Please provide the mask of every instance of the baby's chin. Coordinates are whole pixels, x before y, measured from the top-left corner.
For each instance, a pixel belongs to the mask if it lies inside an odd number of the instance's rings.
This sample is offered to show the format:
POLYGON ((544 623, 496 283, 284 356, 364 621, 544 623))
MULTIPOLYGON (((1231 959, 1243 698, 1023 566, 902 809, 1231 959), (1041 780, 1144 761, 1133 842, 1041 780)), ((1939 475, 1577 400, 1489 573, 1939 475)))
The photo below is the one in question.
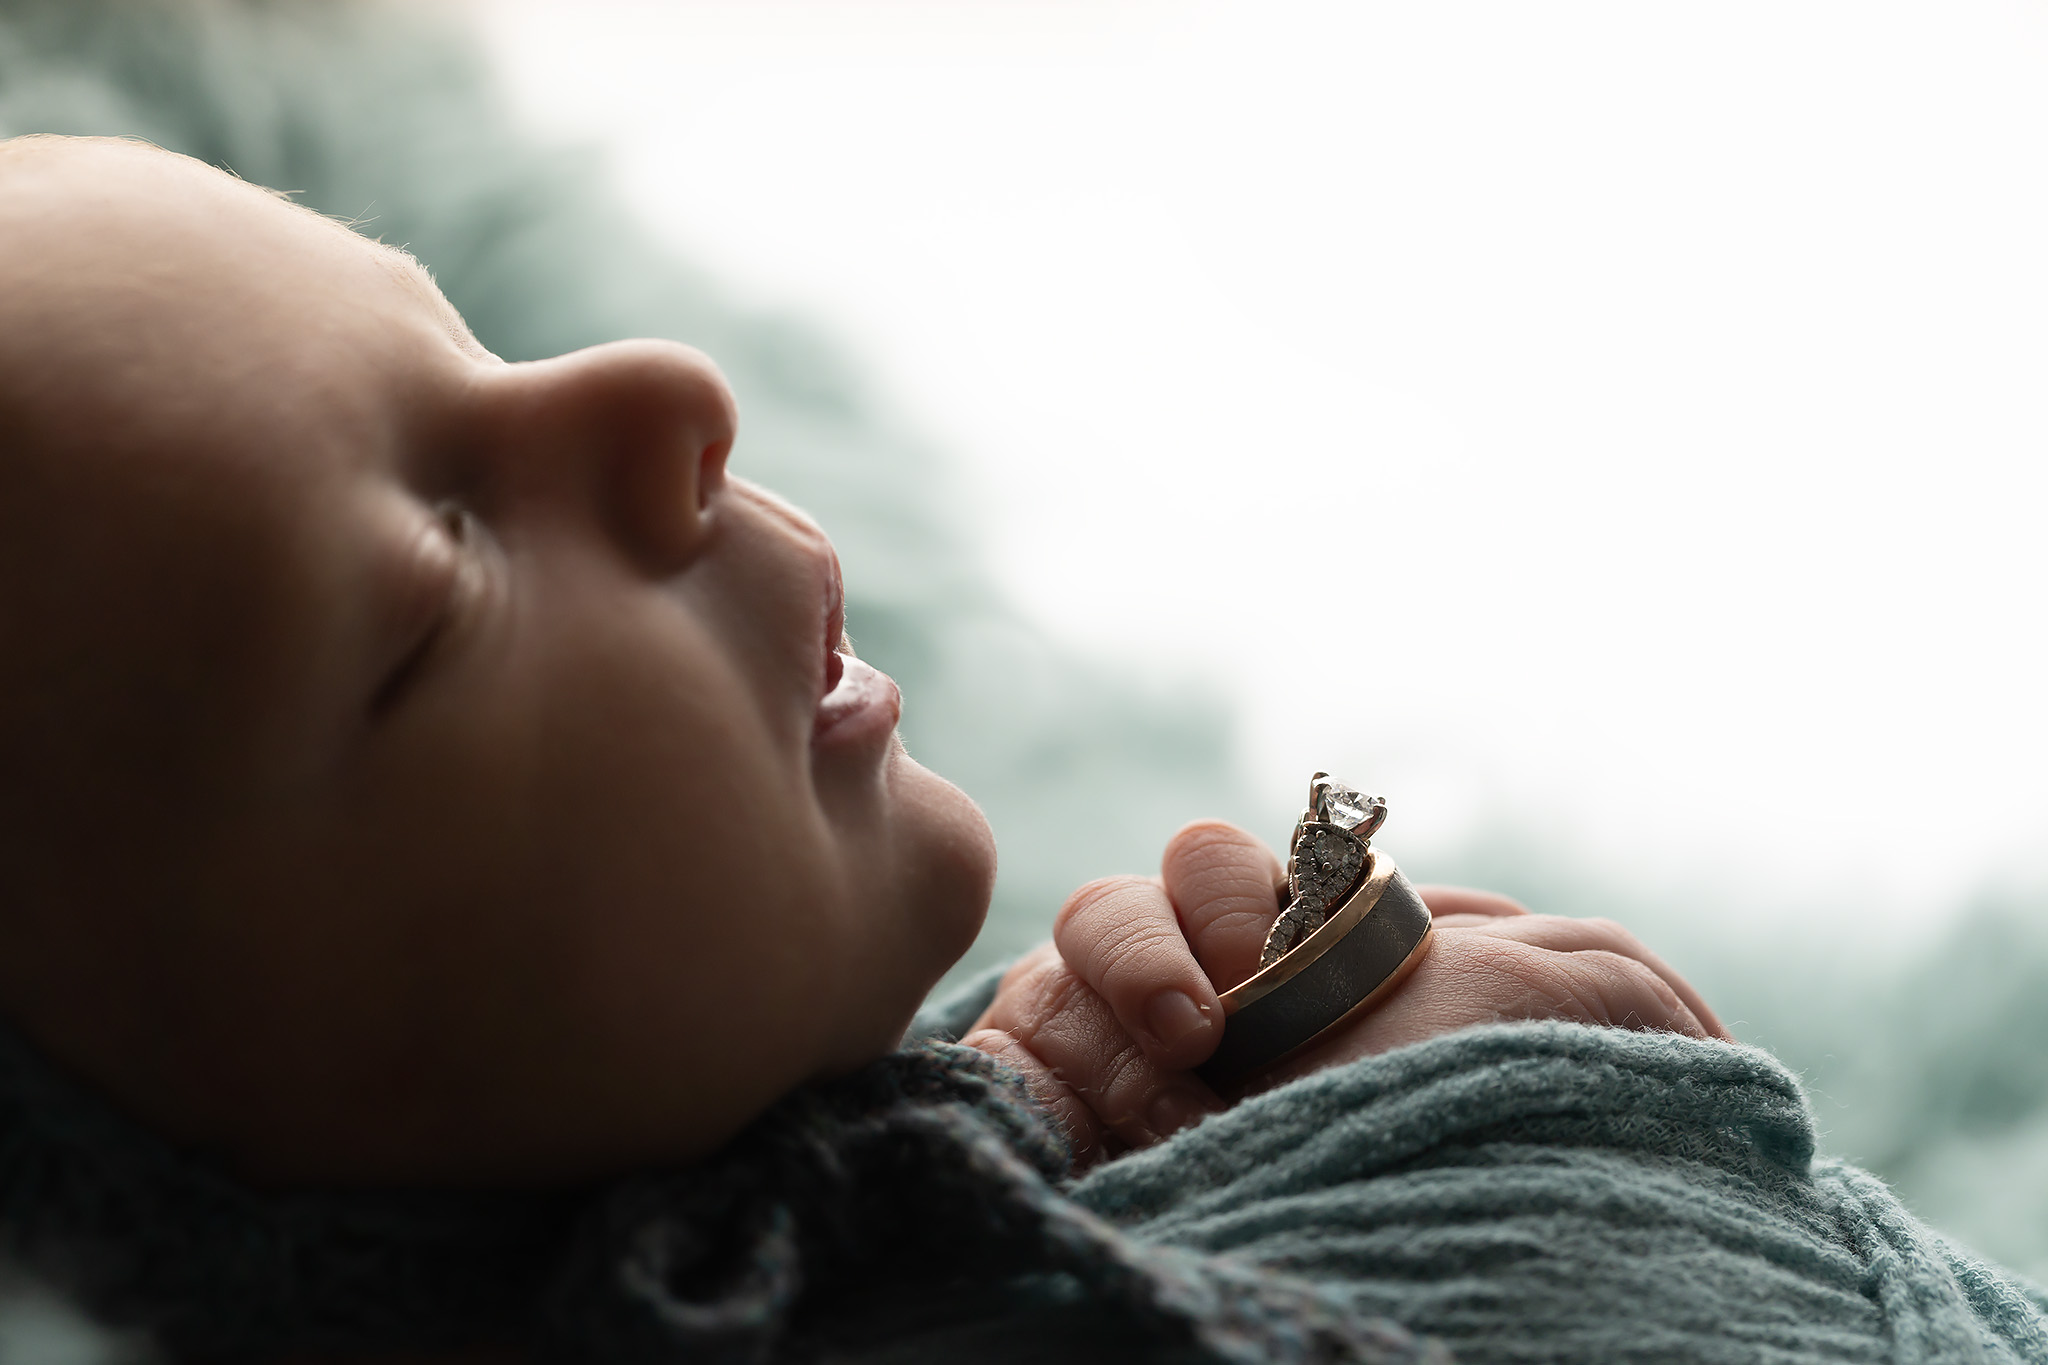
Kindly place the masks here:
POLYGON ((898 854, 912 874, 898 879, 913 903, 905 907, 917 936, 929 950, 929 988, 969 949, 982 928, 991 900, 998 863, 994 833, 979 806, 961 789, 911 758, 899 739, 889 761, 889 779, 898 828, 906 839, 898 854))

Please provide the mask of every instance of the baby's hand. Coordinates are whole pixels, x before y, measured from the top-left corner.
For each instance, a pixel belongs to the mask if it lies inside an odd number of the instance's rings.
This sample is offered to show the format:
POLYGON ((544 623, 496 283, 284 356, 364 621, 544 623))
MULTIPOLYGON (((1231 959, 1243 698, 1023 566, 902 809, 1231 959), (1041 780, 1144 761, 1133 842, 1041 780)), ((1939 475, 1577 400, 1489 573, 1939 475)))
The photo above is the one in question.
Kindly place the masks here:
POLYGON ((1692 986, 1621 925, 1609 920, 1533 914, 1504 896, 1459 887, 1423 886, 1417 888, 1435 918, 1435 943, 1413 973, 1383 1004, 1302 1055, 1259 1077, 1252 1089, 1264 1089, 1323 1068, 1480 1023, 1555 1020, 1734 1041, 1692 986))
MULTIPOLYGON (((1417 888, 1435 918, 1434 944, 1409 977, 1383 1002, 1309 1051, 1259 1078, 1253 1088, 1263 1088, 1325 1067, 1480 1023, 1551 1019, 1729 1040, 1719 1020, 1688 983, 1626 930, 1609 920, 1532 914, 1504 896, 1461 888, 1428 886, 1417 888)), ((1199 822, 1182 829, 1169 843, 1163 861, 1165 885, 1191 891, 1176 900, 1191 948, 1219 991, 1237 985, 1254 973, 1267 930, 1278 914, 1274 889, 1284 880, 1278 859, 1254 836, 1221 822, 1199 822), (1226 883, 1240 891, 1235 897, 1201 894, 1226 883)))
POLYGON ((1189 1070, 1211 1056, 1222 1035, 1222 1010, 1216 991, 1248 976, 1276 913, 1277 864, 1265 846, 1235 827, 1211 822, 1188 826, 1168 844, 1160 877, 1115 876, 1085 885, 1070 897, 1055 920, 1054 940, 1025 957, 1005 975, 995 999, 964 1042, 1005 1059, 1022 1072, 1038 1100, 1057 1116, 1082 1161, 1121 1146, 1144 1146, 1223 1106, 1215 1092, 1189 1070))
MULTIPOLYGON (((1005 1060, 1022 1073, 1037 1100, 1058 1118, 1082 1164, 1113 1150, 1149 1144, 1222 1107, 1215 1093, 1189 1070, 1209 1057, 1221 1036, 1222 1011, 1214 988, 1188 947, 1175 906, 1219 920, 1228 914, 1211 905, 1215 892, 1228 889, 1211 879, 1200 888, 1154 878, 1116 877, 1087 884, 1072 894, 1056 920, 1055 939, 1019 960, 1004 976, 994 1000, 962 1042, 1005 1060)), ((1269 883, 1264 894, 1270 917, 1273 895, 1269 883)))
MULTIPOLYGON (((1006 1059, 1022 1071, 1039 1099, 1059 1117, 1084 1160, 1111 1145, 1146 1145, 1221 1105, 1214 1093, 1186 1069, 1206 1060, 1221 1038, 1218 992, 1251 976, 1278 908, 1279 862, 1260 840, 1228 824, 1200 821, 1181 830, 1167 845, 1160 878, 1119 877, 1084 885, 1062 908, 1051 943, 1018 962, 966 1042, 1006 1059)), ((1255 1083, 1256 1088, 1478 1023, 1549 1019, 1728 1039, 1718 1019, 1687 983, 1625 930, 1610 921, 1532 914, 1503 896, 1457 888, 1422 887, 1437 928, 1433 948, 1404 983, 1374 1010, 1255 1083)))

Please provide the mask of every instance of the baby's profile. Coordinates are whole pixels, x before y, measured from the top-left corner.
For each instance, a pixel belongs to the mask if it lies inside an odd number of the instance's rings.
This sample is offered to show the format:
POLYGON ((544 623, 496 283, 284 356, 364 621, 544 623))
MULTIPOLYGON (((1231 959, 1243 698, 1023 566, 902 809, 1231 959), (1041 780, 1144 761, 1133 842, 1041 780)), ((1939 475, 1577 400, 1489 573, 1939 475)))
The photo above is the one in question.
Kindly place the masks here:
MULTIPOLYGON (((0 971, 7 1011, 50 1050, 180 1139, 234 1152, 271 1177, 490 1181, 701 1155, 794 1084, 882 1055, 979 926, 993 874, 992 838, 974 805, 902 750, 895 686, 844 648, 841 585, 829 542, 803 514, 727 472, 736 412, 712 363, 672 342, 628 342, 513 366, 486 353, 411 257, 201 164, 132 142, 27 137, 3 145, 0 380, 11 439, 0 482, 5 551, 7 830, 16 877, 0 971)), ((1144 1087, 1161 1136, 1199 1111, 1200 1089, 1118 1060, 1132 1039, 1159 1071, 1184 1071, 1214 1047, 1215 991, 1249 975, 1274 910, 1272 854, 1229 826, 1198 825, 1166 851, 1164 880, 1120 878, 1081 890, 1060 919, 1060 944, 1020 963, 977 1041, 1029 1068, 1144 1087)), ((1545 1003, 1438 971, 1417 983, 1418 1036, 1486 1018, 1569 1012, 1570 981, 1545 1003)), ((1659 966, 1613 1020, 1719 1032, 1705 1008, 1659 966)), ((1540 946, 1613 949, 1607 930, 1532 920, 1540 946)), ((1490 916, 1508 908, 1469 893, 1438 896, 1438 911, 1490 916)), ((1081 1085, 1137 1141, 1138 1107, 1081 1085)))
POLYGON ((970 802, 910 761, 892 738, 898 703, 890 683, 842 653, 835 559, 812 522, 724 472, 735 416, 722 380, 701 356, 670 343, 625 343, 530 366, 490 358, 409 258, 194 162, 129 143, 26 139, 0 152, 0 366, 10 447, 0 477, 7 657, 4 670, 9 862, 16 869, 0 990, 26 1031, 169 1131, 297 1175, 473 1179, 700 1152, 798 1080, 888 1051, 929 985, 975 935, 993 871, 990 837, 970 802))
MULTIPOLYGON (((890 1055, 926 995, 978 932, 994 875, 994 843, 974 803, 904 752, 895 685, 850 653, 834 552, 807 516, 726 471, 736 437, 733 399, 708 359, 676 343, 632 340, 520 365, 489 355, 411 257, 202 164, 134 142, 36 137, 0 143, 0 833, 11 884, 0 920, 0 1012, 60 1066, 178 1147, 214 1153, 257 1186, 552 1186, 708 1157, 789 1092, 890 1055)), ((1054 941, 1013 966, 960 1040, 1010 1068, 1083 1164, 1161 1141, 1230 1104, 1193 1075, 1225 1029, 1217 994, 1250 976, 1276 911, 1274 854, 1243 830, 1198 821, 1169 842, 1158 877, 1114 877, 1079 889, 1060 913, 1054 941)), ((1719 1021, 1679 977, 1615 925, 1536 915, 1482 892, 1429 889, 1437 946, 1390 1000, 1263 1081, 1265 1087, 1480 1023, 1556 1019, 1725 1040, 1719 1021)))

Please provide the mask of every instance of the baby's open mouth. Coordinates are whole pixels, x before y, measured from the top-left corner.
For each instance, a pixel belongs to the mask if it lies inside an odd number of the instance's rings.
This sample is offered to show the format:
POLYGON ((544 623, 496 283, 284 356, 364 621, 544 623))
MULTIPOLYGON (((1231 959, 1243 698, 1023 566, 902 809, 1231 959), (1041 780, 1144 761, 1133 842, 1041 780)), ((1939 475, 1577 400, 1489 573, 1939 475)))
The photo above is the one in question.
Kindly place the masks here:
POLYGON ((893 732, 901 714, 901 695, 893 679, 851 654, 835 654, 839 667, 819 705, 813 729, 813 744, 837 745, 853 743, 862 738, 881 739, 893 732))
POLYGON ((845 657, 852 653, 852 645, 845 629, 845 608, 842 573, 835 553, 829 558, 829 574, 826 587, 826 606, 824 638, 825 653, 823 679, 823 695, 829 696, 839 685, 844 673, 845 657))
POLYGON ((850 742, 871 732, 885 735, 893 731, 901 715, 900 692, 892 679, 853 655, 852 643, 846 632, 843 586, 835 555, 827 587, 823 689, 814 723, 813 742, 850 742))

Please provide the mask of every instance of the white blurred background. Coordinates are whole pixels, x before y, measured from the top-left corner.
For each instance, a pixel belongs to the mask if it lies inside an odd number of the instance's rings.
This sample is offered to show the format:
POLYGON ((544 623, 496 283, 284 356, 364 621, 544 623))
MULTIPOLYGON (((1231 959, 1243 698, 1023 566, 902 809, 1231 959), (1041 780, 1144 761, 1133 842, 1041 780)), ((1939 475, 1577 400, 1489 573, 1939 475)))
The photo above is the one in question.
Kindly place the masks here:
POLYGON ((1428 4, 818 0, 476 0, 476 11, 531 122, 604 148, 644 216, 752 301, 822 317, 905 407, 971 467, 990 554, 1010 590, 1051 630, 1130 666, 1202 678, 1237 703, 1247 771, 1278 813, 1317 766, 1390 793, 1403 850, 1459 847, 1493 824, 1536 830, 1648 885, 1714 886, 1728 914, 1831 913, 1902 924, 1993 882, 2037 880, 2048 844, 2044 498, 2048 472, 2048 11, 2033 3, 1428 4))
MULTIPOLYGON (((137 134, 208 158, 418 249, 490 342, 517 358, 651 329, 721 350, 752 410, 737 460, 804 498, 841 534, 868 643, 910 679, 912 740, 989 806, 1006 854, 990 925, 962 972, 1035 940, 1075 880, 1144 863, 1175 822, 1217 808, 1282 837, 1316 766, 1388 794, 1387 845, 1414 875, 1496 884, 1547 910, 1619 914, 1693 977, 1742 1040, 1769 1045, 1806 1083, 1827 1151, 1871 1164, 1936 1228, 2048 1283, 2048 547, 2048 8, 2041 1, 1385 4, 1258 0, 460 0, 518 106, 518 128, 435 5, 0 0, 0 130, 137 134)), ((108 1337, 0 1262, 0 1365, 131 1365, 156 1359, 138 1339, 108 1337)))

